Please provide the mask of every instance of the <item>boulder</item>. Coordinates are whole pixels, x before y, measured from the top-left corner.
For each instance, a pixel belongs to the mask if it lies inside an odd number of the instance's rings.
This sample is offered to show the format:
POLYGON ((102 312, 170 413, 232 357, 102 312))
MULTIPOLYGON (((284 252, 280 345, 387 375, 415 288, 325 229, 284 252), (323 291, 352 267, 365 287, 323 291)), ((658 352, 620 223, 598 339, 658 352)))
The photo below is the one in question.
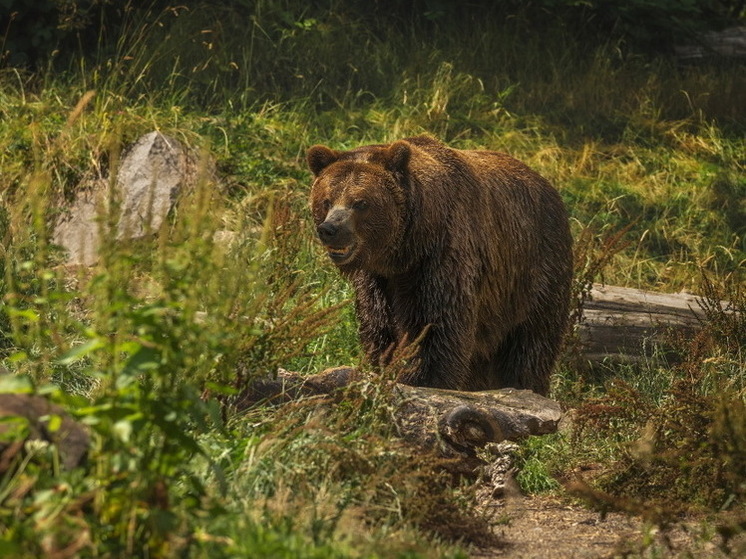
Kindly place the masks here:
POLYGON ((140 238, 149 233, 158 230, 177 198, 187 178, 187 152, 179 142, 158 132, 151 132, 138 139, 121 161, 116 181, 121 202, 117 238, 140 238))
MULTIPOLYGON (((158 231, 180 194, 195 183, 197 176, 194 163, 195 159, 180 142, 159 132, 151 132, 138 139, 126 152, 119 166, 114 185, 115 195, 119 203, 119 217, 117 221, 116 239, 136 239, 158 231)), ((101 242, 100 216, 104 216, 109 207, 110 185, 111 178, 103 178, 81 185, 74 201, 61 215, 56 224, 53 234, 53 242, 67 250, 67 264, 89 266, 96 263, 101 242)))
POLYGON ((53 234, 53 242, 67 250, 67 264, 90 266, 97 262, 100 243, 98 217, 103 211, 107 186, 107 180, 96 180, 79 190, 71 206, 65 210, 56 223, 53 234))

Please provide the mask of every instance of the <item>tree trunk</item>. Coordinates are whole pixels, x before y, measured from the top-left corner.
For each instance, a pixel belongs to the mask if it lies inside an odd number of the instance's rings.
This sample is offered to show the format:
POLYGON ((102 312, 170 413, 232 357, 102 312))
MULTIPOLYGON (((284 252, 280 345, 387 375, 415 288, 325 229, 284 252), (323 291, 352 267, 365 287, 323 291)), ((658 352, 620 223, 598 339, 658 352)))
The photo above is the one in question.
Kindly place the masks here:
POLYGON ((611 362, 633 363, 662 357, 672 360, 677 358, 673 342, 676 337, 690 336, 700 328, 704 314, 699 304, 700 298, 687 293, 665 294, 621 287, 594 285, 591 294, 591 299, 584 304, 583 318, 577 330, 580 345, 579 349, 581 356, 592 364, 611 362))

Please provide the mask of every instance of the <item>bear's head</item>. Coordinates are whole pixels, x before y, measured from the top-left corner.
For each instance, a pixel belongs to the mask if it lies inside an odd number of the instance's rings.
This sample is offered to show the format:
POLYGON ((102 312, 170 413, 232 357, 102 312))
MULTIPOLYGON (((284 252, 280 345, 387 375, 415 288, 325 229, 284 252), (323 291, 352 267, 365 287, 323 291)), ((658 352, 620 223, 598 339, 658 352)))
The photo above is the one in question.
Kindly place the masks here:
POLYGON ((318 236, 333 262, 346 274, 358 269, 384 275, 391 265, 391 259, 401 242, 405 224, 406 209, 407 169, 410 157, 410 145, 402 140, 389 145, 369 146, 350 151, 338 151, 319 145, 311 147, 307 153, 307 162, 315 178, 311 191, 310 204, 318 236))

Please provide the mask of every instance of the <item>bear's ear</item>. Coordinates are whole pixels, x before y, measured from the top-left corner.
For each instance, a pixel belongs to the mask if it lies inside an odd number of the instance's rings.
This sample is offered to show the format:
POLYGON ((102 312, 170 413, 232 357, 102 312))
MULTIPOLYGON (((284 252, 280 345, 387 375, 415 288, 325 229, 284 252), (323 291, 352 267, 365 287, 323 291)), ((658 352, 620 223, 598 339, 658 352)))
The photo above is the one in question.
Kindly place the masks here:
POLYGON ((306 158, 308 165, 314 176, 318 176, 326 167, 338 160, 341 154, 339 152, 322 145, 315 145, 308 149, 306 158))
POLYGON ((406 142, 402 141, 396 141, 387 149, 385 161, 385 165, 388 170, 394 172, 404 172, 408 165, 411 153, 410 145, 406 142))

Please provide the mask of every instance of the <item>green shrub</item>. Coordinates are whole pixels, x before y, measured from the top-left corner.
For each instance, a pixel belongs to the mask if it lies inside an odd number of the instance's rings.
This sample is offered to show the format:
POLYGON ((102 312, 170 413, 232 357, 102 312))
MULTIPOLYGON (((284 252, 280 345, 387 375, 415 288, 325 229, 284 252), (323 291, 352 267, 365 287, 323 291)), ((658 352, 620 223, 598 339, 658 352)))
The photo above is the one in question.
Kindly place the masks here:
POLYGON ((742 350, 746 341, 746 302, 737 277, 723 287, 704 277, 703 289, 707 296, 703 304, 707 317, 702 332, 690 342, 688 359, 674 369, 675 375, 669 388, 658 399, 653 400, 629 384, 616 381, 603 396, 589 400, 578 408, 575 431, 576 438, 591 437, 618 441, 615 460, 605 465, 606 471, 595 482, 611 495, 605 503, 613 507, 617 496, 626 498, 620 508, 628 508, 630 500, 639 500, 639 511, 646 506, 662 512, 659 521, 680 512, 699 508, 714 511, 729 509, 743 511, 746 504, 746 451, 746 408, 744 402, 746 383, 746 364, 742 350), (722 303, 726 296, 730 302, 727 308, 722 303))

